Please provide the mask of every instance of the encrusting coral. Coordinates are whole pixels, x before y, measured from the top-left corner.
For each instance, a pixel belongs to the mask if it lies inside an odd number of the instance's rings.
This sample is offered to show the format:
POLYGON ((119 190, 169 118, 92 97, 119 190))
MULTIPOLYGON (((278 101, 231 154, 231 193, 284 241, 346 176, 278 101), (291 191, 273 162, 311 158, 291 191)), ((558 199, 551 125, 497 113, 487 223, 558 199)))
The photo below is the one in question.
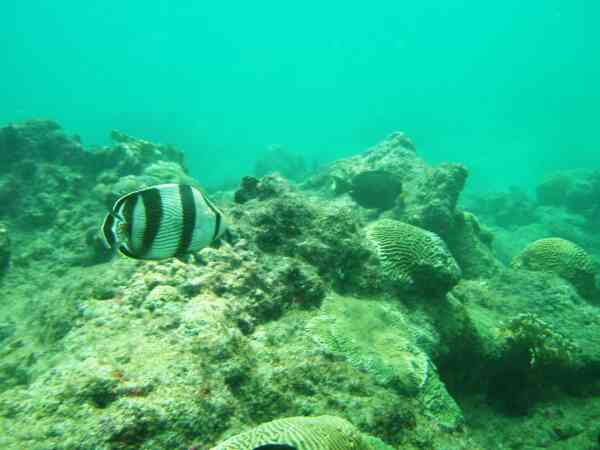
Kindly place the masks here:
POLYGON ((596 275, 597 267, 591 256, 584 250, 572 242, 559 238, 544 238, 530 244, 518 255, 514 258, 511 264, 512 268, 553 273, 570 282, 576 289, 581 296, 587 299, 592 299, 596 294, 596 275))
POLYGON ((425 330, 411 322, 399 308, 397 304, 384 299, 365 299, 332 295, 324 300, 319 313, 308 321, 306 327, 307 334, 327 352, 341 357, 355 369, 368 374, 376 383, 389 388, 407 398, 415 399, 424 411, 448 429, 457 429, 463 421, 461 411, 446 389, 440 379, 435 366, 421 346, 427 341, 435 340, 434 336, 428 336, 425 330))
POLYGON ((398 221, 387 219, 383 219, 370 225, 367 229, 367 236, 374 246, 381 262, 384 273, 391 279, 413 286, 419 290, 429 292, 444 294, 458 282, 461 276, 461 270, 441 238, 435 234, 414 226, 398 221))
POLYGON ((349 422, 341 418, 333 416, 321 416, 317 417, 292 417, 264 423, 248 431, 235 436, 216 446, 211 450, 250 450, 266 444, 281 444, 290 445, 299 450, 372 450, 370 446, 358 429, 349 422))

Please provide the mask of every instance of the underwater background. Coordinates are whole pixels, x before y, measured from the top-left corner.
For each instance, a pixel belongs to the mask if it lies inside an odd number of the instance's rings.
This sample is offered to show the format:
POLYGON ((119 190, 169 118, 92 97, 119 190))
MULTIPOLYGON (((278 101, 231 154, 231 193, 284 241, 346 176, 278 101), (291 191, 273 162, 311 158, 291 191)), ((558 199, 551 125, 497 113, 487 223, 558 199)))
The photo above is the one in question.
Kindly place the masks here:
POLYGON ((0 96, 0 449, 15 450, 465 450, 600 449, 600 144, 596 130, 600 100, 600 3, 582 0, 487 3, 471 1, 374 2, 230 3, 111 1, 86 3, 68 1, 4 2, 0 22, 3 57, 0 96))
POLYGON ((66 129, 80 135, 86 145, 105 144, 112 128, 184 148, 190 169, 204 184, 215 185, 248 172, 257 154, 273 143, 303 154, 312 165, 355 153, 400 127, 409 134, 431 161, 461 160, 474 170, 470 181, 482 189, 499 189, 514 184, 529 187, 549 169, 584 167, 598 161, 594 123, 600 96, 599 75, 600 31, 596 25, 600 14, 598 2, 582 0, 566 3, 560 0, 508 1, 498 5, 466 0, 446 1, 349 3, 308 1, 298 5, 272 1, 227 3, 112 1, 89 4, 67 0, 59 2, 5 2, 0 37, 5 51, 0 96, 0 122, 6 122, 41 116, 57 119, 66 129))

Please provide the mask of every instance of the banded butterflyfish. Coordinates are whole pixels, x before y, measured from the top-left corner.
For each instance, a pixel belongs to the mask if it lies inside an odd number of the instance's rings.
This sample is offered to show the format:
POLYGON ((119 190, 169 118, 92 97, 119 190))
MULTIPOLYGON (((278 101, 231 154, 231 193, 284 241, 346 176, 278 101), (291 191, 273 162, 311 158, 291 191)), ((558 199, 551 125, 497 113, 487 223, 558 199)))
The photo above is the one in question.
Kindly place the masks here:
POLYGON ((137 259, 159 260, 174 257, 181 257, 188 253, 197 251, 209 245, 220 238, 226 230, 222 212, 200 191, 191 186, 183 184, 161 184, 134 191, 119 198, 105 218, 101 230, 103 238, 107 246, 129 257, 137 259))

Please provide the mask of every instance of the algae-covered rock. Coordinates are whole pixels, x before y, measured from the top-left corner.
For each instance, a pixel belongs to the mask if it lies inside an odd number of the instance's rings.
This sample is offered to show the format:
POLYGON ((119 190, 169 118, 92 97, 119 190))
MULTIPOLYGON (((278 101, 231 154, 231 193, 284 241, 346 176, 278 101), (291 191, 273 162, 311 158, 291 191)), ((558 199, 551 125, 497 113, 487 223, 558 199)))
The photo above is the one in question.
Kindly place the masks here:
POLYGON ((87 155, 78 139, 65 135, 59 124, 53 121, 36 119, 9 125, 0 129, 0 167, 10 169, 16 163, 23 160, 32 160, 82 166, 94 159, 87 155))
POLYGON ((306 331, 328 350, 345 358, 354 368, 370 373, 377 382, 394 388, 407 395, 417 395, 427 382, 430 369, 430 362, 428 357, 415 343, 416 332, 400 311, 388 303, 381 301, 332 296, 324 301, 320 314, 310 321, 306 331))
MULTIPOLYGON (((291 187, 278 177, 265 177, 257 181, 256 192, 243 188, 237 193, 245 198, 244 204, 234 206, 227 211, 232 219, 231 234, 237 239, 245 240, 259 252, 296 258, 300 258, 314 267, 323 280, 334 285, 341 290, 352 290, 366 292, 381 290, 381 276, 376 258, 361 232, 363 225, 360 217, 350 208, 333 206, 317 197, 310 197, 291 187)), ((246 180, 246 188, 250 189, 246 180)))
POLYGON ((398 221, 383 219, 368 226, 367 235, 374 246, 381 262, 384 273, 393 280, 401 282, 425 292, 444 294, 457 283, 461 275, 461 270, 440 237, 423 229, 398 221))
POLYGON ((502 411, 512 414, 524 414, 550 391, 550 386, 559 386, 570 391, 576 391, 600 374, 600 326, 595 307, 586 303, 569 283, 552 273, 504 270, 484 282, 462 280, 450 293, 460 301, 466 314, 461 339, 456 341, 462 357, 450 357, 441 363, 442 378, 448 382, 452 391, 476 388, 486 394, 490 403, 498 405, 502 411))
POLYGON ((407 396, 416 398, 424 410, 442 424, 449 429, 456 429, 462 422, 462 413, 439 379, 435 366, 428 355, 420 346, 424 344, 424 328, 408 320, 396 305, 383 300, 372 300, 333 296, 324 300, 320 313, 307 323, 307 333, 328 351, 340 356, 356 369, 368 373, 374 381, 407 396))
POLYGON ((464 187, 468 174, 467 168, 460 164, 443 164, 439 166, 424 172, 418 183, 412 190, 408 190, 405 199, 406 206, 396 213, 400 219, 433 232, 445 238, 453 232, 454 225, 455 211, 459 197, 464 187))
POLYGON ((496 258, 492 249, 493 233, 480 225, 480 223, 476 216, 468 212, 458 211, 455 216, 455 224, 452 232, 446 240, 448 246, 452 254, 456 259, 458 264, 461 268, 463 277, 468 278, 484 278, 492 276, 502 269, 502 265, 496 258))
POLYGON ((363 437, 359 430, 346 420, 332 416, 321 416, 319 417, 293 417, 276 420, 262 424, 255 428, 235 436, 216 446, 212 450, 245 450, 252 449, 269 444, 278 444, 289 445, 298 450, 373 450, 363 437))
POLYGON ((597 294, 596 281, 597 265, 587 252, 572 242, 559 238, 544 238, 530 244, 518 255, 514 258, 511 264, 512 268, 554 273, 572 283, 582 297, 593 300, 597 294))
POLYGON ((532 313, 523 313, 515 316, 508 321, 503 323, 500 328, 500 335, 505 341, 504 345, 508 348, 507 352, 527 352, 530 358, 529 363, 532 369, 547 366, 553 369, 571 364, 579 351, 579 347, 567 337, 553 330, 551 326, 532 313))

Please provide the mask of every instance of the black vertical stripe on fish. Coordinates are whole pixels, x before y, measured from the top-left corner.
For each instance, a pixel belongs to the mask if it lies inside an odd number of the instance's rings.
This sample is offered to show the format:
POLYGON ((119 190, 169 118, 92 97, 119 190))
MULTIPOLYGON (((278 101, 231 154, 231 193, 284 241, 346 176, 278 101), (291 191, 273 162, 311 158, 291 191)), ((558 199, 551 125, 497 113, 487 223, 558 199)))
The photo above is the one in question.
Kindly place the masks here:
POLYGON ((128 247, 133 250, 131 229, 133 231, 133 212, 137 199, 137 195, 130 195, 123 198, 121 203, 122 207, 121 215, 122 215, 124 222, 128 224, 128 228, 129 232, 126 233, 128 247))
MULTIPOLYGON (((163 215, 161 195, 159 189, 154 188, 144 190, 139 193, 143 202, 145 209, 145 227, 143 235, 141 248, 136 252, 139 256, 143 257, 151 250, 153 242, 158 234, 163 215)), ((135 224, 131 223, 132 230, 135 224)))
POLYGON ((213 233, 212 241, 214 242, 218 236, 221 224, 221 214, 214 204, 205 196, 203 192, 200 192, 203 199, 207 205, 215 215, 215 227, 213 233))
POLYGON ((182 210, 182 228, 179 243, 175 254, 178 256, 184 255, 188 250, 192 241, 194 231, 196 223, 196 205, 194 199, 193 189, 188 185, 179 185, 179 192, 182 210))
POLYGON ((217 209, 215 212, 215 228, 213 234, 212 240, 213 242, 217 239, 221 225, 221 215, 220 213, 217 209))
MULTIPOLYGON (((133 195, 134 196, 129 196, 123 199, 123 202, 119 206, 119 208, 122 204, 122 211, 121 213, 124 221, 132 226, 133 226, 133 212, 136 202, 137 196, 133 195)), ((116 212, 118 213, 118 209, 116 212)))
POLYGON ((102 232, 107 245, 110 248, 114 248, 116 244, 115 237, 112 228, 114 224, 115 219, 113 214, 107 214, 105 219, 102 225, 102 232))

